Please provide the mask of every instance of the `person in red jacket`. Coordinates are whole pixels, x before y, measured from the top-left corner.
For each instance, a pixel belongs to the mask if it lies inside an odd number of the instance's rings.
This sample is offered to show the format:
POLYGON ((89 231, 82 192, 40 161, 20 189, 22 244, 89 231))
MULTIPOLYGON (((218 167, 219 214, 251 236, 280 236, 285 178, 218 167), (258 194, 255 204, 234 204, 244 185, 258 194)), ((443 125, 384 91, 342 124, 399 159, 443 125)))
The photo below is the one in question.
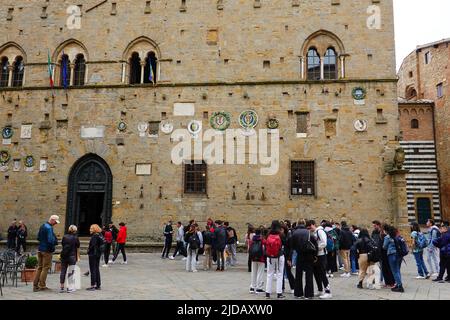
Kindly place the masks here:
POLYGON ((106 226, 104 226, 103 231, 103 236, 105 240, 104 262, 104 265, 101 267, 108 267, 109 257, 110 255, 113 238, 112 230, 106 226))
POLYGON ((123 257, 123 261, 122 264, 127 264, 127 260, 125 251, 125 247, 127 235, 127 228, 125 224, 126 223, 121 222, 119 225, 120 227, 118 235, 116 241, 117 242, 117 246, 112 262, 112 264, 114 264, 116 259, 117 259, 119 252, 120 251, 121 252, 123 257))

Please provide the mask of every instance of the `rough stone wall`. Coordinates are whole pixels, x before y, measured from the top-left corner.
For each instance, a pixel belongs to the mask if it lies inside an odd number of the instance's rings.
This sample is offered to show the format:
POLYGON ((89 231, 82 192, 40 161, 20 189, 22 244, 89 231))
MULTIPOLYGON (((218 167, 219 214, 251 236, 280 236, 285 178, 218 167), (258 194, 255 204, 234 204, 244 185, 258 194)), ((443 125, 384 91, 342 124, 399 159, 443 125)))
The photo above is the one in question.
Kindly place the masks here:
MULTIPOLYGON (((162 223, 168 219, 187 221, 190 217, 204 222, 209 216, 229 220, 243 235, 245 223, 266 224, 275 219, 322 218, 345 219, 357 224, 369 226, 372 219, 393 220, 391 178, 385 172, 391 165, 399 131, 392 14, 392 0, 380 3, 383 21, 382 30, 369 30, 366 26, 367 1, 341 1, 339 5, 331 5, 329 1, 302 1, 299 7, 292 7, 292 1, 262 1, 262 8, 254 8, 250 1, 225 2, 224 10, 217 10, 216 1, 187 1, 187 12, 181 12, 178 1, 151 1, 152 14, 144 15, 145 2, 119 1, 116 16, 110 16, 110 2, 83 15, 83 30, 65 30, 67 0, 48 3, 48 17, 42 20, 38 13, 42 3, 37 1, 6 1, 1 3, 0 24, 5 31, 0 37, 2 44, 12 40, 22 46, 27 55, 27 63, 25 89, 4 89, 0 101, 0 127, 11 124, 16 133, 10 146, 1 146, 9 150, 13 159, 32 154, 37 159, 48 158, 49 172, 23 172, 13 172, 11 167, 0 175, 1 224, 6 225, 12 218, 25 219, 33 232, 51 214, 65 215, 69 171, 77 160, 88 153, 96 153, 108 163, 114 176, 113 203, 113 221, 126 220, 132 238, 160 238, 162 223), (195 102, 195 119, 202 120, 205 128, 210 126, 203 113, 225 110, 232 114, 232 128, 238 128, 237 116, 246 109, 255 109, 261 118, 257 129, 263 129, 269 114, 273 113, 280 122, 280 170, 276 176, 260 176, 260 166, 249 165, 208 166, 208 197, 183 195, 182 167, 170 163, 170 152, 173 146, 169 135, 160 134, 159 139, 139 138, 137 127, 141 121, 160 121, 164 111, 177 128, 185 128, 192 117, 174 117, 173 111, 174 102, 195 102), (326 29, 336 34, 344 44, 347 55, 346 79, 324 83, 299 81, 299 56, 303 43, 310 34, 321 29, 326 29), (87 88, 55 89, 55 99, 51 98, 46 72, 46 48, 54 48, 72 37, 83 43, 89 52, 89 75, 98 74, 103 81, 87 88), (161 83, 155 87, 121 85, 121 59, 129 42, 146 34, 156 42, 161 53, 161 83), (290 196, 290 160, 316 160, 317 197, 290 196), (310 111, 311 132, 309 138, 297 139, 295 115, 299 111, 310 111), (80 138, 81 126, 106 126, 105 138, 86 141, 80 138), (135 176, 135 163, 152 162, 153 169, 151 177, 135 176), (351 95, 355 86, 367 89, 366 105, 355 105, 351 95), (121 119, 128 123, 123 146, 117 145, 117 125, 121 119), (219 29, 217 46, 206 45, 206 31, 215 28, 219 29), (33 124, 32 140, 19 139, 21 124, 33 124), (325 134, 325 119, 336 119, 336 134, 328 139, 325 134), (355 119, 367 119, 369 131, 360 133, 352 127, 355 119), (14 7, 13 21, 6 21, 5 13, 9 7, 14 7), (271 60, 270 69, 263 69, 263 60, 271 60), (379 121, 377 109, 383 110, 384 121, 379 121), (233 186, 236 190, 236 200, 232 200, 233 186), (158 199, 160 186, 163 199, 158 199), (245 200, 248 191, 252 200, 245 200), (50 127, 41 125, 48 120, 50 127), (262 186, 266 199, 262 200, 262 186)), ((89 7, 98 1, 84 1, 82 7, 89 7)))
POLYGON ((414 52, 405 60, 399 72, 399 81, 398 92, 400 96, 405 92, 408 85, 413 85, 417 90, 419 98, 434 100, 435 106, 436 145, 437 149, 438 165, 440 173, 443 219, 450 219, 450 165, 448 160, 450 156, 450 128, 448 124, 450 120, 450 98, 450 86, 448 80, 450 76, 449 64, 450 58, 450 43, 444 42, 436 46, 421 49, 418 53, 414 52), (437 85, 443 82, 443 91, 444 95, 441 99, 437 97, 437 85), (414 78, 408 78, 409 71, 420 69, 419 78, 417 78, 416 71, 414 78), (431 52, 431 62, 425 65, 425 53, 431 52))

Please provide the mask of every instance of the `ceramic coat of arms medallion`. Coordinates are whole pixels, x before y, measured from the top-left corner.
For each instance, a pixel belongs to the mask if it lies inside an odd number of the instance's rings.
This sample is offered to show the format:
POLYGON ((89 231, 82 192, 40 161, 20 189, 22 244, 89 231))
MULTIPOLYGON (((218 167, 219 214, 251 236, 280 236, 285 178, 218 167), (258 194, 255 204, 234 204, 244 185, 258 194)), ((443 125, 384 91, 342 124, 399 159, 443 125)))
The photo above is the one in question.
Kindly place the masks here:
POLYGON ((30 155, 28 156, 26 156, 24 160, 25 164, 25 165, 27 168, 31 168, 34 167, 35 161, 34 157, 30 155))
POLYGON ((4 127, 2 131, 2 135, 3 139, 8 139, 12 138, 13 134, 14 133, 12 128, 10 127, 4 127))
POLYGON ((252 110, 246 110, 241 113, 239 117, 239 123, 242 128, 243 128, 243 132, 241 132, 245 135, 252 135, 255 133, 254 128, 257 126, 258 122, 258 116, 256 112, 252 110))
POLYGON ((192 120, 188 125, 188 130, 192 136, 197 137, 198 135, 202 130, 202 122, 196 120, 192 120))
POLYGON ((163 132, 165 134, 171 134, 173 132, 174 128, 174 127, 173 123, 168 121, 163 121, 165 122, 161 122, 160 126, 161 132, 163 132))
POLYGON ((210 119, 210 124, 213 129, 221 131, 226 131, 224 130, 228 129, 231 124, 231 116, 229 113, 225 112, 215 112, 210 119))
POLYGON ((361 87, 357 87, 352 90, 352 95, 354 99, 358 101, 363 100, 366 98, 367 93, 365 89, 361 87))
POLYGON ((275 118, 269 118, 267 122, 267 128, 270 130, 275 130, 279 128, 279 121, 275 118))
POLYGON ((0 151, 0 165, 2 166, 6 165, 9 161, 10 159, 10 155, 8 151, 4 150, 0 151))
POLYGON ((126 123, 122 121, 122 123, 121 121, 118 125, 118 129, 120 132, 124 132, 127 128, 127 124, 126 123))

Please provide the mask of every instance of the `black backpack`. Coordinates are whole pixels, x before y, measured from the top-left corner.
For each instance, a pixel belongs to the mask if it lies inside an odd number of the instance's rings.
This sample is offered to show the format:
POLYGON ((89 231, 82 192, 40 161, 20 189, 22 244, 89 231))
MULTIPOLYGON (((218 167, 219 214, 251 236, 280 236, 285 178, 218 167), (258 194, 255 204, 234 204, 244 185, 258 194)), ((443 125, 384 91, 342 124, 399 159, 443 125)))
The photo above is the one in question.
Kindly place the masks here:
POLYGON ((377 263, 381 261, 381 251, 373 240, 371 240, 367 243, 368 251, 368 261, 372 263, 377 263))
POLYGON ((253 241, 249 249, 249 254, 251 261, 255 261, 256 262, 260 261, 264 254, 262 242, 261 240, 255 240, 257 241, 253 241))
POLYGON ((195 250, 199 249, 200 245, 200 241, 196 232, 189 237, 188 245, 189 244, 189 249, 195 250))

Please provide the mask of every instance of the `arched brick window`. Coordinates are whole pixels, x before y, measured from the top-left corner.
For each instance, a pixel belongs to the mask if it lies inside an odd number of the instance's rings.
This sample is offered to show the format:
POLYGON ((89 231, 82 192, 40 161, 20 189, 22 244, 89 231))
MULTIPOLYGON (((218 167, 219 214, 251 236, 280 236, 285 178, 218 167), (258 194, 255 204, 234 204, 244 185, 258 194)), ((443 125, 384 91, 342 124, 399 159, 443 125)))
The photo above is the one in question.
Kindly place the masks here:
POLYGON ((308 51, 307 58, 307 63, 308 77, 307 75, 308 80, 321 80, 321 60, 319 55, 316 49, 311 47, 308 51))
POLYGON ((129 80, 130 78, 130 84, 139 84, 141 81, 141 58, 139 57, 139 53, 135 52, 133 52, 130 59, 129 63, 130 71, 129 80))
POLYGON ((144 83, 156 83, 157 79, 157 60, 158 60, 154 51, 150 51, 147 55, 145 62, 146 62, 144 72, 144 83))
POLYGON ((70 84, 71 73, 70 62, 71 64, 70 60, 69 55, 65 54, 61 57, 60 66, 60 86, 65 87, 69 86, 70 84))
POLYGON ((13 68, 13 73, 12 86, 15 87, 21 87, 23 84, 24 70, 24 66, 23 57, 19 56, 17 57, 16 57, 13 68))
POLYGON ((1 60, 0 87, 8 87, 9 77, 9 59, 6 57, 2 57, 1 60))
POLYGON ((407 100, 413 100, 417 99, 417 92, 414 87, 409 87, 406 89, 406 93, 405 96, 407 100))
POLYGON ((419 129, 419 120, 417 119, 412 119, 411 122, 411 128, 414 129, 419 129))
POLYGON ((327 80, 334 80, 338 78, 337 58, 336 51, 332 48, 328 48, 324 57, 324 79, 327 80))
POLYGON ((86 68, 86 61, 83 54, 78 54, 76 57, 74 71, 74 81, 73 85, 76 86, 82 86, 85 84, 86 68))

